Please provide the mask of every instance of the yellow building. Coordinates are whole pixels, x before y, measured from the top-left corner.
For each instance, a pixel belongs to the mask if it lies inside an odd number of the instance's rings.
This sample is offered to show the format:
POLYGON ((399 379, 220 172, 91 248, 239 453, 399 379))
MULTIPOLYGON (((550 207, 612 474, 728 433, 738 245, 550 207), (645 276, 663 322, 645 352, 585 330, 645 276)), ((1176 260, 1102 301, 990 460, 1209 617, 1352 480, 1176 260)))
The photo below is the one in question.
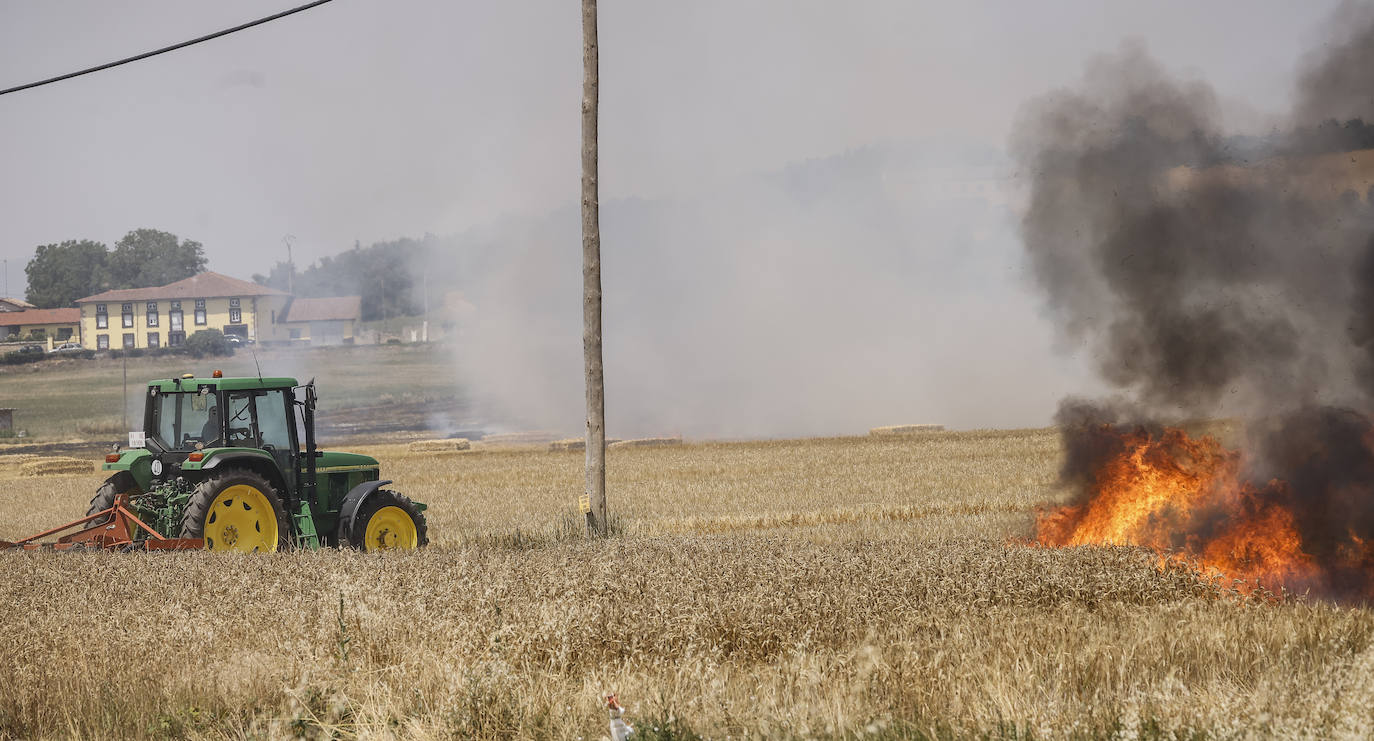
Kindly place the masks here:
POLYGON ((147 288, 113 290, 76 300, 80 313, 80 333, 84 346, 90 349, 175 347, 198 330, 215 329, 224 333, 258 341, 286 340, 290 333, 276 323, 291 297, 282 291, 212 272, 205 272, 164 286, 147 288))
POLYGON ((70 341, 80 342, 80 310, 75 308, 61 308, 59 309, 28 309, 20 311, 0 311, 0 338, 9 341, 19 339, 45 343, 50 350, 58 344, 70 341))

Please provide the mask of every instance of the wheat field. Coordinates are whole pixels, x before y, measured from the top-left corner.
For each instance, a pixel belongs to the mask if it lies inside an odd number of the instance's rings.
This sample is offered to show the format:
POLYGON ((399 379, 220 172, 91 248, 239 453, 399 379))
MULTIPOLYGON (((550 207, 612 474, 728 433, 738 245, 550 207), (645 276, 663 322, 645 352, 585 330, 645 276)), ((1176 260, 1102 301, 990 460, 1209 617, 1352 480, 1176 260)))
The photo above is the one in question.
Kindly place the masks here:
MULTIPOLYGON (((1247 599, 1176 566, 1161 571, 1155 555, 1130 548, 1049 549, 1026 546, 1037 506, 1057 500, 1058 439, 1051 429, 623 448, 609 454, 609 491, 619 535, 598 544, 580 538, 573 508, 582 483, 582 455, 531 447, 428 453, 397 444, 370 448, 397 489, 429 504, 430 549, 403 555, 328 551, 249 555, 191 553, 117 554, 0 553, 0 737, 309 738, 602 738, 607 730, 601 695, 617 691, 640 738, 1366 738, 1374 718, 1374 624, 1368 609, 1296 599, 1247 599)), ((18 476, 0 468, 0 538, 20 536, 82 513, 99 475, 18 476)))

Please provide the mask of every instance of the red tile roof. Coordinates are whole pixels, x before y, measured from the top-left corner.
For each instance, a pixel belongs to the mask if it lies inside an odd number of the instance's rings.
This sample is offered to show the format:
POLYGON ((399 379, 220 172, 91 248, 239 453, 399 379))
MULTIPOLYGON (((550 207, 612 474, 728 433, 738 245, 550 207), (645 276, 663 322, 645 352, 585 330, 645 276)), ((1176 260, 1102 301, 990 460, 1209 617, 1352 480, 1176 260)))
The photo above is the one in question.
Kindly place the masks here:
POLYGON ((279 320, 285 322, 318 321, 359 319, 361 312, 361 298, 357 296, 310 298, 295 298, 286 310, 286 317, 279 320))
POLYGON ((132 289, 116 289, 79 299, 76 303, 107 302, 111 303, 169 299, 186 299, 220 297, 238 297, 276 295, 285 296, 286 292, 212 272, 205 272, 164 286, 132 289))
POLYGON ((30 309, 18 312, 0 312, 0 326, 38 325, 53 324, 74 324, 79 323, 81 315, 79 308, 59 308, 57 309, 30 309))

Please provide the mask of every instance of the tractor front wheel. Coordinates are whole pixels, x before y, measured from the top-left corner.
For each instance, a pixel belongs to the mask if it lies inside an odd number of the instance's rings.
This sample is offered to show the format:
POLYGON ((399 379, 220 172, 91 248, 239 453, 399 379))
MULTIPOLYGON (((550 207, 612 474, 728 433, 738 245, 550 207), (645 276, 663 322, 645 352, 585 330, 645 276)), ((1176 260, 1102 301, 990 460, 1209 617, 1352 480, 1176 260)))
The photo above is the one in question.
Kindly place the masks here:
POLYGON ((268 552, 288 548, 289 525, 280 499, 273 487, 261 475, 245 470, 229 470, 218 474, 198 484, 183 514, 181 538, 204 538, 206 550, 223 550, 243 552, 268 552))
POLYGON ((340 529, 339 538, 340 545, 349 546, 366 551, 413 550, 428 544, 426 519, 423 514, 408 497, 389 490, 382 489, 368 497, 350 523, 343 523, 340 529))

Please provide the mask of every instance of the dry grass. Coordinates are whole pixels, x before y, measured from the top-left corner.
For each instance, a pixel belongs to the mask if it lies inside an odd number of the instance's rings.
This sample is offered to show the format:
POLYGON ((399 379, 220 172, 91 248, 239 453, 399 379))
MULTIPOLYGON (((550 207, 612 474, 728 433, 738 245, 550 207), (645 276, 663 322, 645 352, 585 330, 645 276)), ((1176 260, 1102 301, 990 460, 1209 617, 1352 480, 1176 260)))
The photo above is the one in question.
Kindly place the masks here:
POLYGON ((944 431, 944 426, 939 424, 907 424, 876 427, 870 429, 869 434, 876 437, 893 436, 901 436, 944 431))
POLYGON ((91 474, 99 469, 98 463, 89 459, 85 459, 66 457, 36 457, 19 465, 19 472, 21 476, 36 477, 72 474, 91 474))
MULTIPOLYGON (((1374 620, 1368 610, 1297 601, 1246 601, 1180 570, 1160 571, 1153 555, 1126 548, 1039 549, 1020 545, 1036 505, 1056 496, 1057 439, 1046 430, 615 449, 609 456, 611 502, 625 535, 597 545, 573 536, 581 459, 534 450, 484 449, 459 456, 414 452, 401 445, 371 448, 398 489, 428 503, 433 547, 419 554, 376 556, 327 551, 268 555, 0 553, 0 663, 10 674, 0 698, 0 735, 437 738, 599 738, 606 732, 598 694, 618 690, 644 735, 730 737, 1099 737, 1250 736, 1363 737, 1374 714, 1374 620)), ((18 536, 83 512, 98 476, 6 480, 0 488, 0 538, 18 536)))
POLYGON ((469 440, 462 438, 447 438, 449 439, 419 440, 410 442, 407 446, 407 451, 418 453, 435 453, 467 451, 472 447, 469 440))

